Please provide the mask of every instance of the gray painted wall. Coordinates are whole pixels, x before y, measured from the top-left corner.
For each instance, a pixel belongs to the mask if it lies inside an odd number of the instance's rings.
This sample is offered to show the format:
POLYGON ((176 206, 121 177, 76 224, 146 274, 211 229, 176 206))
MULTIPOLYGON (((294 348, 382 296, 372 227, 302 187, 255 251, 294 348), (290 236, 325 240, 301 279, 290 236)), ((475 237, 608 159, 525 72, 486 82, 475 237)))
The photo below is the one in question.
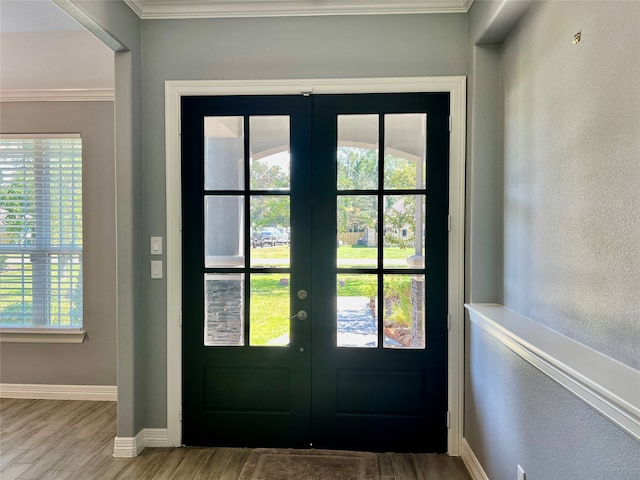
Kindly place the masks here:
MULTIPOLYGON (((166 227, 165 216, 164 81, 169 80, 304 78, 465 75, 467 67, 467 25, 466 14, 449 15, 314 17, 202 20, 160 20, 143 22, 144 136, 144 207, 143 242, 146 248, 151 235, 165 235, 166 227)), ((144 305, 146 412, 145 427, 166 427, 166 281, 148 279, 148 254, 145 260, 144 305)))
POLYGON ((81 29, 72 31, 11 33, 2 32, 0 44, 0 86, 1 90, 22 89, 76 89, 97 88, 102 89, 113 88, 113 52, 96 38, 81 29))
POLYGON ((84 329, 89 333, 83 344, 29 344, 3 343, 0 349, 0 377, 2 383, 84 385, 116 385, 116 271, 113 259, 115 255, 114 128, 113 118, 114 110, 113 102, 20 102, 0 104, 0 132, 5 133, 81 133, 83 145, 83 238, 84 329))
POLYGON ((144 369, 146 352, 143 335, 142 304, 143 250, 145 246, 141 238, 142 210, 142 176, 141 129, 142 117, 141 68, 142 62, 141 21, 123 1, 52 0, 71 15, 92 33, 116 52, 114 57, 116 168, 116 211, 117 245, 115 260, 117 267, 117 342, 118 412, 117 429, 119 437, 134 437, 144 426, 144 369))
POLYGON ((560 2, 556 4, 539 2, 535 4, 505 44, 503 57, 505 190, 504 211, 504 305, 639 370, 640 368, 640 237, 640 57, 640 2, 560 2), (582 41, 576 45, 571 42, 573 34, 582 30, 582 41))
POLYGON ((524 468, 528 480, 557 480, 578 479, 601 480, 636 480, 640 471, 640 444, 626 433, 546 375, 533 367, 478 327, 467 325, 470 339, 470 381, 465 388, 465 436, 490 480, 515 480, 518 463, 524 468))
MULTIPOLYGON (((510 34, 501 16, 513 1, 476 1, 469 14, 470 42, 505 41, 501 46, 492 47, 470 44, 470 183, 468 249, 470 257, 467 298, 477 301, 504 301, 505 305, 637 369, 640 358, 640 324, 637 309, 640 289, 639 222, 637 214, 640 197, 640 97, 636 87, 640 83, 639 38, 640 5, 633 2, 535 2, 510 34), (485 111, 493 123, 496 116, 491 104, 499 88, 498 125, 477 127, 485 111), (501 244, 503 263, 484 261, 501 244), (495 182, 485 167, 505 182, 496 196, 495 182), (488 230, 478 234, 479 222, 486 215, 488 230), (582 29, 582 42, 573 46, 571 37, 582 29), (502 225, 495 220, 494 211, 502 212, 502 225), (504 158, 496 166, 495 152, 504 158)), ((633 479, 640 470, 640 445, 637 441, 467 320, 464 435, 491 480, 516 479, 516 464, 524 466, 528 479, 561 480, 568 478, 633 479)))

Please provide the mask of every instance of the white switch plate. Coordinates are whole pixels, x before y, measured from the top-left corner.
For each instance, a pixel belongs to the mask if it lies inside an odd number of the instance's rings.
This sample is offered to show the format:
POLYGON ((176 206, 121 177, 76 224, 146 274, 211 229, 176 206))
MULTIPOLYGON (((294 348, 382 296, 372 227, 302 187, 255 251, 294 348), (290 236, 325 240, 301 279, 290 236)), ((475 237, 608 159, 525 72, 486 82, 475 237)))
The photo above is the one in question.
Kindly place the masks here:
POLYGON ((163 263, 160 259, 155 261, 151 261, 151 278, 154 279, 159 279, 163 278, 163 263))
POLYGON ((526 480, 526 474, 522 466, 518 465, 517 467, 517 471, 518 475, 517 476, 517 480, 526 480))
POLYGON ((159 255, 163 253, 162 250, 162 245, 163 241, 162 237, 151 237, 150 240, 150 253, 153 255, 159 255))

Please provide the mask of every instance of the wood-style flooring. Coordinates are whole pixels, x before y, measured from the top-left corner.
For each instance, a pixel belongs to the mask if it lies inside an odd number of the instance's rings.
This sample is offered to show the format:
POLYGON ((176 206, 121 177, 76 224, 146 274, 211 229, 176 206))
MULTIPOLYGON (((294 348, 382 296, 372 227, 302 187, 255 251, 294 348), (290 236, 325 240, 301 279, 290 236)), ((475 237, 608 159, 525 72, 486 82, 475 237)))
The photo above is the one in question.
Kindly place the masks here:
MULTIPOLYGON (((0 480, 236 480, 251 450, 234 448, 147 448, 138 457, 126 459, 112 457, 113 445, 116 432, 116 404, 111 402, 60 401, 46 400, 0 399, 0 480)), ((443 455, 381 453, 378 457, 381 480, 471 480, 460 458, 443 455)))

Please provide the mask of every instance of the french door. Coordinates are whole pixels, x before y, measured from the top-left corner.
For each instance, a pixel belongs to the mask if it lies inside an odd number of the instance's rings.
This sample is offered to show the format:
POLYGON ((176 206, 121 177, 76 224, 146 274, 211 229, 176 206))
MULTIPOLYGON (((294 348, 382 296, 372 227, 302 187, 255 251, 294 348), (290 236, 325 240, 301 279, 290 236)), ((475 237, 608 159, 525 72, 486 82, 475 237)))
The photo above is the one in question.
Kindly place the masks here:
POLYGON ((183 339, 183 443, 187 445, 274 446, 400 451, 446 451, 447 370, 446 365, 447 245, 449 118, 449 94, 440 93, 407 94, 280 96, 182 97, 183 339))

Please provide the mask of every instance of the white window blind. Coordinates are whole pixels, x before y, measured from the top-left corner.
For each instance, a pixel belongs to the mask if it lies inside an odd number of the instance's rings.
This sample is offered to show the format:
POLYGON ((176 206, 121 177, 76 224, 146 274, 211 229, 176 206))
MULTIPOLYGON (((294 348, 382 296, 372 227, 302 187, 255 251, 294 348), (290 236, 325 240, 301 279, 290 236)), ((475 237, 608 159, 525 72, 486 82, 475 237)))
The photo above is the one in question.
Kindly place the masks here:
POLYGON ((0 135, 0 327, 25 327, 82 328, 82 143, 79 134, 59 135, 0 135))

